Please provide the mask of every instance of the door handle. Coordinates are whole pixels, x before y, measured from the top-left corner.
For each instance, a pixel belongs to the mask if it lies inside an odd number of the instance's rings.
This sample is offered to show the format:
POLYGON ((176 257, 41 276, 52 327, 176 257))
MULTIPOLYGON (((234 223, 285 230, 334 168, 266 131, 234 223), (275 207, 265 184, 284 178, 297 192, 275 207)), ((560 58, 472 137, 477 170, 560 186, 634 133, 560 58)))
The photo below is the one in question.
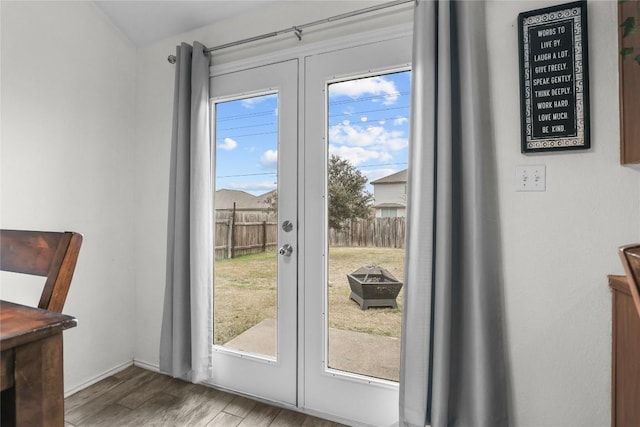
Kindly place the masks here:
POLYGON ((292 246, 289 244, 284 244, 279 250, 279 254, 285 256, 290 257, 293 251, 293 246, 292 246))

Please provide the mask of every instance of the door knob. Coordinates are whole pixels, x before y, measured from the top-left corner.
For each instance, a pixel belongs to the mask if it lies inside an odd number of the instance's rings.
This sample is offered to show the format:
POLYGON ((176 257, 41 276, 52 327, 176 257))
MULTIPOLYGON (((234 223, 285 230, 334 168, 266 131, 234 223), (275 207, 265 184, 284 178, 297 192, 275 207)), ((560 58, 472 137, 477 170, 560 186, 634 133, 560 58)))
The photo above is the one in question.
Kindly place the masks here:
POLYGON ((291 255, 293 251, 293 247, 289 244, 284 244, 279 250, 279 254, 285 256, 291 256, 291 255))

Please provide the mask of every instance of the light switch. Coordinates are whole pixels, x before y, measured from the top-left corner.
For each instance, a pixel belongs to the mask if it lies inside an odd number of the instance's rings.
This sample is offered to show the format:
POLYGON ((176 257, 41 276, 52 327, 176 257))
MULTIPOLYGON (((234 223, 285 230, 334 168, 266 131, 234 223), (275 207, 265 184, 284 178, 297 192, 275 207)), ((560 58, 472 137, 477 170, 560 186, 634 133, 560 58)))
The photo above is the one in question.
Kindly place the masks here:
POLYGON ((516 167, 515 175, 516 187, 516 191, 521 192, 544 192, 546 189, 546 169, 545 165, 521 165, 516 167))

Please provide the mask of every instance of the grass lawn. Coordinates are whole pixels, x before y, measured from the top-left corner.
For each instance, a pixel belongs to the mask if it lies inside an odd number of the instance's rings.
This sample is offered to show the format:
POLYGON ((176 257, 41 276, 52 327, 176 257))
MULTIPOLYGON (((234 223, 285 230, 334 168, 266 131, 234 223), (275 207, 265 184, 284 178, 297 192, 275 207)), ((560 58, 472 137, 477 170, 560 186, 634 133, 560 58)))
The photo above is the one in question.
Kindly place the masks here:
MULTIPOLYGON (((276 252, 268 252, 231 259, 216 260, 215 268, 214 343, 223 344, 265 319, 276 317, 276 252)), ((332 247, 329 251, 329 327, 393 337, 400 337, 402 299, 402 290, 397 299, 399 309, 383 308, 372 308, 362 311, 358 304, 349 299, 350 290, 346 275, 362 266, 369 265, 376 265, 386 268, 399 280, 403 282, 403 249, 377 248, 332 247)))
POLYGON ((362 332, 385 336, 400 337, 401 325, 402 289, 397 298, 398 309, 376 307, 362 311, 357 303, 349 299, 350 289, 346 275, 363 266, 372 265, 384 267, 397 279, 402 282, 404 265, 403 263, 404 249, 383 248, 331 247, 329 251, 329 326, 333 328, 362 332))
POLYGON ((265 319, 276 317, 276 252, 274 251, 215 261, 214 307, 214 344, 223 344, 265 319))

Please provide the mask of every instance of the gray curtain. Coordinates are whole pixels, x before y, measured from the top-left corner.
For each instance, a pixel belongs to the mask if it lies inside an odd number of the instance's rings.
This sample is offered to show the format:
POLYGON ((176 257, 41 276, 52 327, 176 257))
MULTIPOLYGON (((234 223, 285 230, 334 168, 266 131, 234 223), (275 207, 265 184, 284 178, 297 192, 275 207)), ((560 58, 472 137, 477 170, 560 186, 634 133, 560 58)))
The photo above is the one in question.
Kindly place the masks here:
POLYGON ((408 220, 400 384, 400 426, 500 426, 508 424, 506 369, 502 336, 501 266, 497 209, 497 189, 491 117, 484 6, 482 1, 419 1, 415 10, 414 33, 411 134, 408 200, 408 220))
POLYGON ((212 203, 212 152, 210 144, 209 107, 209 55, 204 52, 204 46, 196 42, 193 47, 183 43, 177 47, 175 78, 168 227, 166 283, 160 347, 160 370, 173 376, 196 382, 210 378, 212 335, 212 288, 213 266, 212 203))

